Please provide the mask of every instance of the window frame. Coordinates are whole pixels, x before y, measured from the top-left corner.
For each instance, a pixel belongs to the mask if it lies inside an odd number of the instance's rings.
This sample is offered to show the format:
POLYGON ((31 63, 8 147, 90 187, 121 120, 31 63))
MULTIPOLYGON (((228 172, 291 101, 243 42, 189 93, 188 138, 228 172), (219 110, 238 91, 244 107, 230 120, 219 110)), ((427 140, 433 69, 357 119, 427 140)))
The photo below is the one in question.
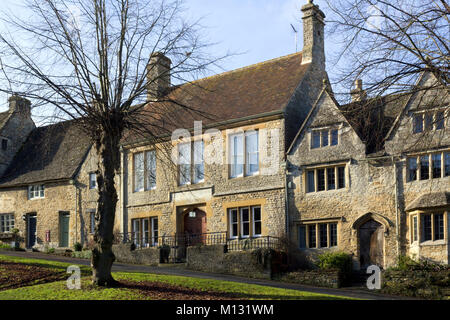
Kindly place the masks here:
POLYGON ((44 199, 45 197, 45 185, 43 184, 37 184, 33 185, 29 185, 28 188, 28 198, 29 200, 33 200, 44 199), (37 191, 36 189, 37 187, 37 191))
POLYGON ((177 170, 178 180, 178 186, 183 186, 199 184, 205 182, 205 167, 204 154, 205 144, 203 139, 199 139, 191 141, 177 144, 178 160, 177 170), (187 146, 189 161, 189 163, 180 163, 180 146, 187 146), (200 165, 202 174, 202 179, 197 179, 197 169, 200 165), (186 166, 186 182, 182 181, 183 175, 181 169, 186 166), (201 155, 202 156, 198 157, 199 153, 198 154, 196 147, 200 144, 201 146, 201 155), (187 176, 187 171, 189 173, 187 176))
POLYGON ((157 161, 156 150, 152 149, 153 150, 147 150, 133 153, 133 190, 135 193, 149 191, 157 189, 157 161), (142 172, 143 187, 138 189, 137 186, 137 175, 138 173, 137 168, 137 164, 136 160, 138 156, 143 156, 142 163, 142 169, 139 170, 139 172, 142 172), (151 184, 150 174, 151 170, 149 166, 150 166, 149 160, 149 154, 154 154, 154 184, 151 184))
POLYGON ((347 181, 347 164, 336 164, 338 165, 326 166, 322 166, 307 168, 305 168, 304 172, 304 189, 306 194, 312 194, 320 192, 335 191, 343 190, 348 188, 347 181), (332 169, 334 172, 334 188, 330 188, 329 177, 329 173, 332 169), (319 190, 319 170, 321 173, 323 169, 323 182, 324 184, 323 189, 319 190), (343 170, 343 178, 340 174, 340 170, 343 170), (313 184, 314 186, 313 190, 309 189, 313 184), (343 181, 343 185, 341 184, 343 181))
POLYGON ((446 120, 445 122, 446 114, 447 110, 445 109, 449 107, 439 108, 440 109, 417 111, 412 114, 412 130, 413 134, 424 133, 422 132, 442 130, 446 128, 446 120))
POLYGON ((406 178, 406 182, 419 181, 426 181, 436 179, 441 179, 450 176, 450 150, 442 150, 444 151, 435 152, 423 153, 415 155, 411 155, 406 157, 406 172, 405 174, 406 178), (435 176, 435 159, 438 155, 439 158, 440 176, 435 176), (414 170, 411 166, 411 161, 415 161, 415 179, 410 179, 413 174, 414 170), (422 172, 423 165, 425 162, 428 168, 426 172, 422 172), (426 158, 429 160, 423 162, 422 160, 426 158))
POLYGON ((316 249, 333 248, 337 248, 339 244, 339 222, 336 220, 330 220, 326 221, 321 221, 307 222, 299 224, 297 229, 298 231, 298 239, 299 249, 316 249), (300 247, 301 240, 300 238, 301 236, 300 229, 304 227, 305 233, 305 248, 300 247), (323 246, 325 240, 326 242, 326 246, 323 246), (311 244, 311 240, 313 240, 313 244, 311 244))
POLYGON ((329 127, 325 128, 314 128, 310 130, 310 150, 331 147, 336 146, 340 144, 340 139, 339 128, 333 127, 329 127))
POLYGON ((97 174, 94 172, 90 172, 89 175, 89 188, 90 190, 97 189, 97 174), (94 180, 92 180, 92 177, 94 177, 94 180), (94 182, 94 185, 91 184, 94 182))
POLYGON ((154 247, 158 245, 159 229, 158 216, 150 216, 152 217, 147 217, 131 219, 131 226, 132 240, 136 247, 143 248, 154 247), (135 226, 137 225, 139 230, 136 231, 135 226), (155 229, 155 222, 156 220, 157 229, 155 229), (145 225, 147 225, 147 229, 145 229, 145 225))
POLYGON ((249 206, 246 206, 227 208, 228 226, 228 235, 229 239, 240 239, 257 238, 262 237, 263 231, 263 213, 261 205, 253 205, 249 206), (248 225, 249 232, 248 235, 244 235, 244 228, 243 211, 248 209, 248 219, 244 222, 249 224, 248 225), (260 223, 261 234, 255 234, 255 227, 256 223, 260 223), (260 209, 260 220, 255 220, 255 209, 260 209), (233 221, 233 214, 236 214, 236 221, 233 221), (236 227, 237 234, 234 234, 234 226, 236 227))
POLYGON ((228 136, 228 144, 229 174, 228 172, 229 179, 233 179, 247 177, 256 176, 260 174, 261 165, 260 158, 260 130, 257 129, 253 130, 254 129, 235 133, 230 133, 228 136), (256 154, 257 164, 250 163, 249 148, 248 143, 249 137, 254 135, 256 136, 256 150, 251 154, 256 154), (240 138, 242 147, 240 148, 236 148, 236 142, 234 138, 240 138), (257 166, 257 170, 251 172, 251 168, 252 164, 257 166), (239 158, 242 158, 242 163, 239 163, 239 158))
POLYGON ((15 217, 14 213, 4 213, 0 214, 0 233, 12 233, 12 231, 15 227, 15 217))

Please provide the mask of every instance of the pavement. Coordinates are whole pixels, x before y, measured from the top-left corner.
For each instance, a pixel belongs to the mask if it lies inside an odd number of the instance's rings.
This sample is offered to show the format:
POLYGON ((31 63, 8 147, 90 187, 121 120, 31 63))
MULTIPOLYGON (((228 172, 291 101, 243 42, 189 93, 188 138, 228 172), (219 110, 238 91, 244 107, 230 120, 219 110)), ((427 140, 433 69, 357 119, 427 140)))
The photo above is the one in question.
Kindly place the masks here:
MULTIPOLYGON (((228 281, 250 284, 260 285, 278 288, 295 290, 322 294, 326 294, 354 298, 368 300, 411 300, 412 298, 393 296, 376 293, 362 287, 353 287, 336 289, 319 287, 268 280, 247 278, 231 275, 208 273, 186 269, 184 264, 178 264, 159 266, 136 265, 119 263, 114 263, 112 270, 115 272, 134 272, 156 274, 183 276, 206 279, 228 281)), ((0 255, 55 261, 90 266, 90 261, 86 259, 80 259, 68 257, 35 252, 7 251, 0 250, 0 255)))

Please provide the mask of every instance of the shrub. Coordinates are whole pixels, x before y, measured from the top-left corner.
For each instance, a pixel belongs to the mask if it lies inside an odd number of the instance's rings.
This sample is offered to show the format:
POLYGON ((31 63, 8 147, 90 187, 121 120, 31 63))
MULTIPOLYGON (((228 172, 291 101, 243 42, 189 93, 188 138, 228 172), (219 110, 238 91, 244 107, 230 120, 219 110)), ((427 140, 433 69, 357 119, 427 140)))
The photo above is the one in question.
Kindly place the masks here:
POLYGON ((352 256, 344 252, 328 252, 330 253, 325 253, 318 256, 319 261, 318 265, 320 269, 335 269, 339 270, 340 278, 340 285, 346 285, 350 283, 352 274, 352 256))
POLYGON ((48 250, 47 248, 47 253, 51 254, 55 253, 55 249, 53 248, 49 248, 48 250))
POLYGON ((3 243, 0 243, 0 249, 12 249, 11 245, 3 243))
POLYGON ((408 256, 399 256, 398 259, 397 266, 392 270, 407 271, 441 271, 450 270, 450 266, 448 265, 439 264, 431 262, 425 259, 420 259, 418 262, 408 256))
POLYGON ((82 251, 82 247, 81 243, 78 242, 74 244, 74 251, 78 251, 76 252, 82 251))

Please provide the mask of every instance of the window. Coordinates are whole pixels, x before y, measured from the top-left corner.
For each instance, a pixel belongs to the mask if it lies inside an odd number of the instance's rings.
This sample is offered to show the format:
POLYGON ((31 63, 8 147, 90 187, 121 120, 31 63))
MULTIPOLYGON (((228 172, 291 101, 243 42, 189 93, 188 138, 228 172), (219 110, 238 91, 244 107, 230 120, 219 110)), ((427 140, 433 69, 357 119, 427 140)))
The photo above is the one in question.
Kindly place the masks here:
POLYGON ((320 247, 328 247, 328 225, 326 224, 319 224, 319 231, 320 243, 320 247))
POLYGON ((408 182, 417 180, 418 176, 422 180, 434 179, 439 178, 450 176, 450 152, 440 152, 427 155, 416 156, 407 158, 407 180, 408 182))
POLYGON ((417 216, 413 216, 412 221, 412 230, 413 234, 412 237, 412 241, 414 242, 418 240, 418 218, 417 216))
POLYGON ((229 135, 230 147, 230 178, 234 178, 238 177, 255 175, 259 173, 259 131, 248 131, 244 133, 229 135))
POLYGON ((429 179, 429 156, 424 156, 420 157, 420 180, 424 180, 429 179))
POLYGON ((196 184, 204 181, 204 142, 200 140, 193 143, 187 143, 179 144, 178 146, 179 164, 178 169, 179 167, 179 185, 188 185, 192 183, 196 184))
POLYGON ((413 181, 417 179, 417 158, 409 158, 408 161, 408 181, 413 181))
POLYGON ((304 226, 299 226, 298 230, 299 242, 299 248, 306 248, 306 227, 304 226))
POLYGON ((440 130, 445 127, 445 120, 444 111, 432 111, 434 112, 418 113, 413 116, 413 133, 420 133, 425 131, 440 130))
POLYGON ((230 209, 229 213, 230 229, 230 238, 237 238, 239 235, 239 230, 238 226, 239 226, 238 214, 238 210, 236 209, 230 209))
POLYGON ((313 130, 311 133, 311 149, 315 149, 317 148, 330 146, 334 146, 338 144, 338 130, 336 129, 325 129, 323 130, 313 130))
POLYGON ((261 206, 254 206, 253 207, 249 207, 233 208, 228 210, 229 228, 229 238, 239 238, 258 237, 262 235, 262 221, 261 206))
POLYGON ((0 214, 0 233, 7 233, 12 232, 12 228, 13 230, 15 225, 14 222, 14 215, 12 214, 0 214))
POLYGON ((152 151, 142 152, 134 154, 134 188, 135 192, 140 192, 146 190, 151 190, 156 188, 156 153, 153 149, 152 151))
POLYGON ((433 215, 434 225, 434 240, 443 240, 444 238, 444 214, 442 213, 438 213, 440 214, 435 214, 433 215))
POLYGON ((45 197, 44 186, 45 185, 31 185, 33 186, 29 186, 28 191, 29 199, 36 199, 43 198, 45 197))
POLYGON ((423 235, 423 241, 428 241, 432 240, 432 216, 431 214, 427 214, 422 216, 423 235))
POLYGON ((149 218, 132 219, 132 237, 134 244, 138 247, 150 247, 158 245, 158 217, 153 217, 149 218))
POLYGON ((89 212, 90 223, 90 227, 89 231, 91 235, 92 234, 95 232, 95 210, 89 210, 91 211, 87 211, 89 212))
POLYGON ((432 157, 432 178, 441 178, 441 154, 433 154, 432 157))
POLYGON ((337 246, 338 242, 337 233, 337 222, 331 222, 329 223, 315 223, 303 225, 300 225, 298 230, 299 232, 299 248, 322 248, 333 247, 337 246))
POLYGON ((6 139, 2 139, 2 150, 6 151, 8 147, 8 140, 6 139))
POLYGON ((307 193, 324 191, 340 189, 345 188, 345 166, 333 166, 335 167, 321 168, 312 169, 306 171, 306 191, 307 193))
POLYGON ((308 228, 308 241, 309 239, 308 246, 310 248, 315 248, 316 246, 316 226, 315 224, 313 225, 309 225, 308 228))
POLYGON ((90 173, 89 176, 89 189, 96 189, 97 187, 97 177, 96 173, 90 173))
POLYGON ((252 208, 253 222, 253 230, 254 236, 261 236, 262 234, 262 225, 261 212, 261 208, 259 207, 254 207, 252 208))
POLYGON ((418 133, 423 132, 423 114, 416 114, 418 115, 414 115, 413 122, 413 133, 418 133))

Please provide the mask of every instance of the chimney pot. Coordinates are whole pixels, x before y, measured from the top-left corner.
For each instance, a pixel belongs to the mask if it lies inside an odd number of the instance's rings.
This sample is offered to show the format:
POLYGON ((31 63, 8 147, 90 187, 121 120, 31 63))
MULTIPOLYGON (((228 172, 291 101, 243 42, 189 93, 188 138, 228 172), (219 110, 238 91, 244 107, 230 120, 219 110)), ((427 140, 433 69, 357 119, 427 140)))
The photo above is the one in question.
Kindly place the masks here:
POLYGON ((356 88, 351 91, 352 102, 361 101, 365 100, 367 98, 367 94, 365 90, 363 90, 363 84, 362 79, 358 79, 354 81, 355 87, 356 88))

